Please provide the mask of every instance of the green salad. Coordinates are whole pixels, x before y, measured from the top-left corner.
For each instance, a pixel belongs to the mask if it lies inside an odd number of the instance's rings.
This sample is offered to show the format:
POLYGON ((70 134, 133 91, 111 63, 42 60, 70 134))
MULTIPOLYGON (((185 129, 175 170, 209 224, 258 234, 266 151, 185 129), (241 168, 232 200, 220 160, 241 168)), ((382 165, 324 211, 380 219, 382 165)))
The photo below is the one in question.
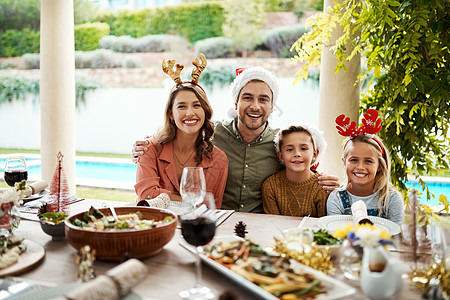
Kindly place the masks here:
POLYGON ((39 215, 40 219, 44 222, 50 222, 56 224, 58 224, 62 222, 67 218, 67 214, 66 214, 62 212, 47 212, 39 215))
POLYGON ((161 220, 149 220, 144 217, 142 213, 138 211, 137 212, 117 216, 119 220, 115 220, 112 216, 106 216, 100 211, 92 207, 91 206, 90 210, 84 213, 81 220, 73 217, 70 221, 73 225, 94 231, 110 231, 133 230, 139 230, 162 226, 166 223, 168 223, 174 220, 170 215, 161 220))
POLYGON ((317 243, 317 245, 338 245, 342 243, 342 239, 339 239, 332 236, 327 230, 323 229, 320 229, 316 231, 313 231, 313 241, 317 243))

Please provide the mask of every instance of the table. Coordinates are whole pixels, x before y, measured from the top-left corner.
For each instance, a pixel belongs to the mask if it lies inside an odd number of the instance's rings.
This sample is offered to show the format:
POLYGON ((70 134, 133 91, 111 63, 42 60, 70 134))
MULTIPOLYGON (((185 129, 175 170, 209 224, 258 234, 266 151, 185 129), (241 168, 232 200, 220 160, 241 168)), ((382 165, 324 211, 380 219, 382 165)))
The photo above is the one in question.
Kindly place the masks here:
MULTIPOLYGON (((148 276, 134 288, 133 292, 146 299, 178 299, 178 292, 190 288, 195 282, 194 256, 178 244, 182 239, 179 228, 177 229, 173 240, 165 246, 162 252, 153 257, 143 260, 149 271, 148 276)), ((50 283, 58 285, 70 283, 76 280, 78 267, 74 262, 73 255, 76 251, 65 241, 54 241, 41 230, 39 223, 23 220, 20 225, 17 234, 41 245, 46 249, 46 257, 43 263, 34 269, 20 276, 20 278, 33 281, 50 283)), ((280 235, 282 230, 295 227, 299 224, 301 218, 284 216, 255 214, 235 212, 217 228, 217 235, 234 235, 234 225, 241 220, 247 224, 248 238, 263 246, 273 246, 273 237, 280 235)), ((226 291, 231 291, 236 294, 242 299, 258 299, 253 294, 242 288, 209 267, 204 266, 202 271, 203 281, 206 285, 213 288, 220 294, 226 291)), ((104 201, 117 206, 124 206, 125 203, 110 201, 92 200, 88 199, 71 205, 71 213, 87 210, 91 205, 97 208, 101 208, 104 201)), ((395 299, 421 299, 421 292, 412 289, 405 279, 401 294, 395 299)), ((363 299, 367 298, 359 287, 359 283, 345 279, 338 269, 334 277, 339 279, 356 288, 357 293, 348 299, 363 299)), ((96 274, 101 275, 117 264, 95 261, 96 274)), ((389 252, 392 256, 401 258, 405 261, 404 272, 409 272, 411 267, 411 258, 399 253, 389 252)), ((409 247, 398 247, 404 249, 409 247)))

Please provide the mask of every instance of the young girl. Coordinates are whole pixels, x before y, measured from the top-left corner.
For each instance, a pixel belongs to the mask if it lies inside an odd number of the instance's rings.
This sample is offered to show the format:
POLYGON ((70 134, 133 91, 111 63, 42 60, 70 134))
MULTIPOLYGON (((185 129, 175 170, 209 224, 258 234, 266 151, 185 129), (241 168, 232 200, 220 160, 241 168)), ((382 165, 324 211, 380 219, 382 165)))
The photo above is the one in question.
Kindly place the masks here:
POLYGON ((364 201, 367 207, 368 215, 379 216, 390 220, 400 225, 402 224, 404 215, 404 206, 402 196, 390 183, 390 160, 389 155, 384 145, 379 138, 375 135, 381 128, 381 119, 376 120, 378 116, 378 112, 373 109, 369 109, 365 115, 364 113, 363 126, 356 130, 356 123, 348 124, 350 119, 342 115, 336 119, 336 123, 343 127, 338 127, 340 134, 348 137, 343 149, 343 161, 346 173, 347 183, 345 187, 334 190, 330 195, 327 202, 327 211, 328 215, 339 214, 351 214, 351 204, 359 200, 364 201))
POLYGON ((327 145, 323 137, 318 130, 309 125, 304 125, 300 126, 292 126, 280 132, 277 137, 278 139, 275 144, 279 158, 285 166, 285 169, 267 178, 264 182, 262 188, 262 193, 264 212, 270 214, 277 214, 293 216, 305 216, 320 217, 326 215, 326 202, 328 194, 318 182, 319 173, 314 171, 318 164, 319 159, 326 149, 327 145))

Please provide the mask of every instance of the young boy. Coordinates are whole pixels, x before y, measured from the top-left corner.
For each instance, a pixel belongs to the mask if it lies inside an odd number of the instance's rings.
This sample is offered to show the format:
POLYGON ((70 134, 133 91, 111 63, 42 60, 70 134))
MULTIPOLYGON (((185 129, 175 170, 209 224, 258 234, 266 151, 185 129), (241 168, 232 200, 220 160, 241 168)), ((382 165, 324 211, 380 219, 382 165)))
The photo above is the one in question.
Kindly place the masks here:
POLYGON ((276 143, 277 153, 280 160, 285 166, 285 169, 271 176, 264 181, 262 188, 262 195, 264 208, 264 212, 270 214, 277 214, 303 217, 301 216, 321 217, 326 215, 326 203, 328 194, 318 183, 318 179, 319 173, 315 171, 320 157, 325 151, 327 145, 323 137, 316 128, 310 125, 304 124, 300 126, 292 126, 279 132, 276 143))

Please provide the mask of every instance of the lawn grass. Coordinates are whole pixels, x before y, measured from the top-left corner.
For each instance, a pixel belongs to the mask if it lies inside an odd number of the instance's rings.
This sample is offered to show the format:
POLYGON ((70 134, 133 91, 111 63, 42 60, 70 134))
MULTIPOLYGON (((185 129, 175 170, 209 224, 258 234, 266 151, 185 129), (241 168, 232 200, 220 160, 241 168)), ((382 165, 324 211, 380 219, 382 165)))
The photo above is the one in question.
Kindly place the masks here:
MULTIPOLYGON (((84 198, 106 200, 113 201, 134 202, 136 199, 136 195, 134 191, 130 191, 114 189, 94 188, 78 186, 76 188, 76 196, 79 198, 84 198)), ((7 188, 9 187, 5 182, 0 180, 0 188, 7 188)))
POLYGON ((77 186, 76 190, 76 194, 78 198, 86 198, 106 200, 112 201, 135 202, 136 198, 136 195, 134 191, 129 191, 113 189, 95 188, 77 186))

